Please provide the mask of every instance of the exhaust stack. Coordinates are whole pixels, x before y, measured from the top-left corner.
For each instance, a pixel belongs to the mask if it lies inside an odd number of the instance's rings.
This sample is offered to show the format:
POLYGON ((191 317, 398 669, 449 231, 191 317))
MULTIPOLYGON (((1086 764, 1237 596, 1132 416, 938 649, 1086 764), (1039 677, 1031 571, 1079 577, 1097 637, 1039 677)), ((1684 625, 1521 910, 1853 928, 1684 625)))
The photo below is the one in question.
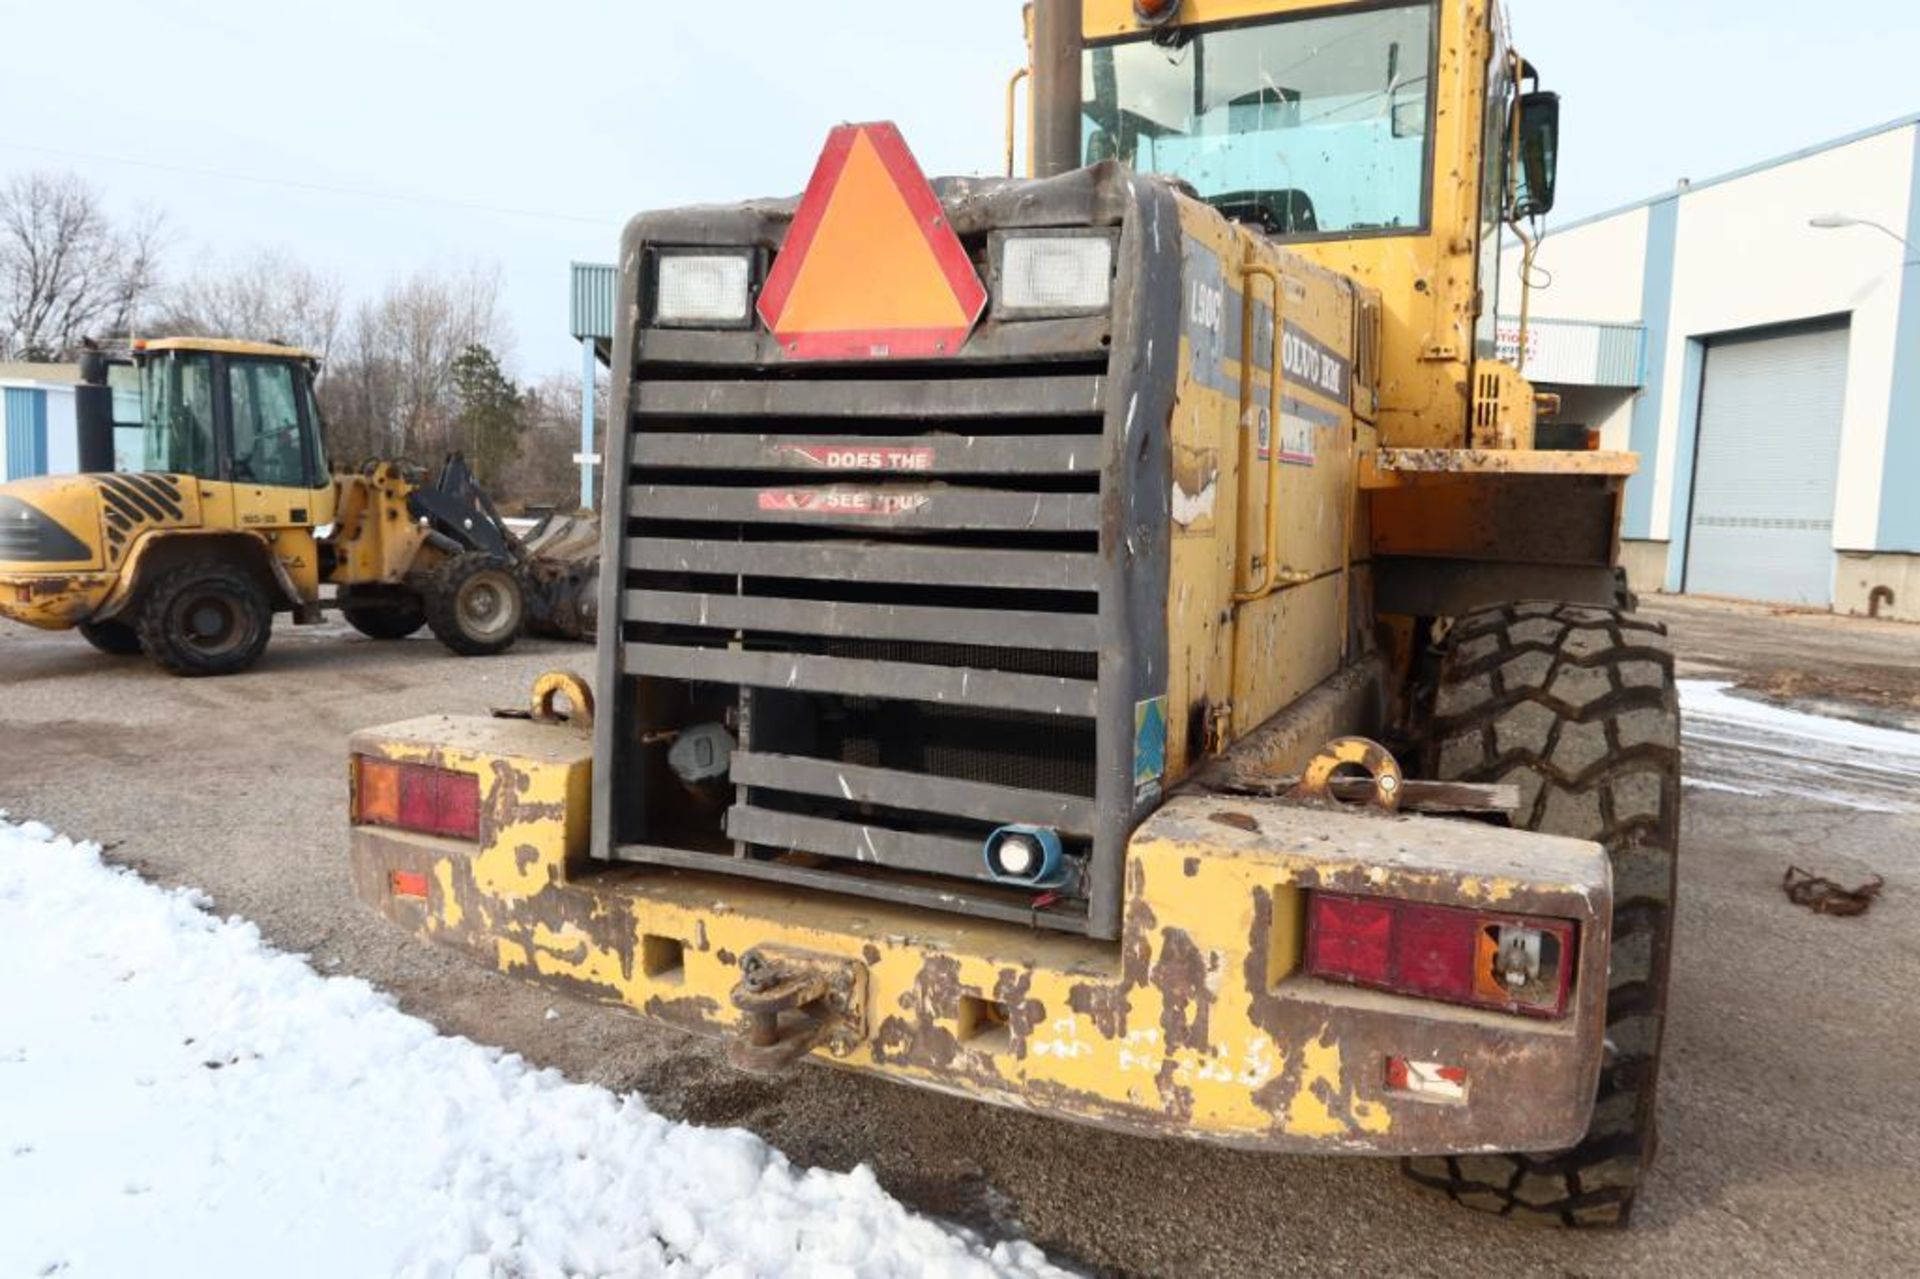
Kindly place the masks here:
POLYGON ((1033 34, 1034 119, 1035 123, 1034 168, 1037 178, 1055 177, 1082 167, 1082 62, 1083 0, 1035 0, 1033 34))
POLYGON ((80 362, 80 382, 75 391, 76 430, 78 447, 78 470, 85 474, 106 474, 115 471, 114 409, 109 379, 110 360, 100 352, 90 351, 82 355, 80 362))

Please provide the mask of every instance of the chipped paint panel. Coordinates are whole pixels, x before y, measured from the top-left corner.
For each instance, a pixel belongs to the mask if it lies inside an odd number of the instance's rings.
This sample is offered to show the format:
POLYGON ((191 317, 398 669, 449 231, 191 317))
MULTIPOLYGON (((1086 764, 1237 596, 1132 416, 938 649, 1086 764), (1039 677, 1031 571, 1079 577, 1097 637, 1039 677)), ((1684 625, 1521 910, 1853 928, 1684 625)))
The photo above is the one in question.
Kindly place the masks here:
POLYGON ((567 833, 590 753, 583 734, 498 721, 428 720, 355 738, 355 750, 471 771, 488 780, 486 843, 476 847, 367 827, 353 832, 354 881, 361 897, 399 924, 521 977, 705 1034, 734 1034, 738 957, 767 946, 865 965, 869 1036, 837 1064, 960 1095, 1141 1133, 1173 1134, 1250 1148, 1396 1153, 1566 1145, 1585 1129, 1599 1061, 1608 901, 1605 857, 1593 846, 1471 825, 1356 815, 1273 803, 1175 797, 1139 832, 1128 853, 1128 913, 1118 946, 830 897, 796 897, 773 886, 677 871, 597 867, 567 833), (1509 908, 1576 917, 1589 931, 1574 1019, 1549 1024, 1317 983, 1299 975, 1304 888, 1383 892, 1453 905, 1499 897, 1509 908), (1438 1106, 1387 1086, 1391 1056, 1444 1060, 1473 1072, 1476 1095, 1462 1106, 1438 1106), (425 904, 392 898, 387 878, 394 869, 428 874, 433 891, 425 904))
POLYGON ((58 631, 67 630, 92 617, 111 590, 114 579, 110 576, 90 574, 8 574, 0 577, 0 617, 39 629, 58 631))

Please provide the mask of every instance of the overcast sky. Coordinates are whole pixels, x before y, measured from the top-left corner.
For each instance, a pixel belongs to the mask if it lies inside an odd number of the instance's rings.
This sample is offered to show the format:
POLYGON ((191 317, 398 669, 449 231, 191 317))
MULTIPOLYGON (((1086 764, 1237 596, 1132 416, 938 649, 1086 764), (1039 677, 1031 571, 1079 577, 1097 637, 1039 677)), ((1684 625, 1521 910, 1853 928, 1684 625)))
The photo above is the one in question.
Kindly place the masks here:
MULTIPOLYGON (((511 361, 523 378, 578 364, 567 334, 567 262, 611 259, 624 218, 640 209, 798 191, 828 129, 842 119, 896 119, 931 173, 989 172, 1001 163, 1004 79, 1022 60, 1019 0, 709 0, 705 3, 456 0, 184 0, 161 6, 124 0, 0 0, 0 171, 68 167, 104 189, 115 209, 164 209, 176 231, 176 271, 205 257, 279 245, 363 295, 420 264, 500 264, 517 345, 511 361)), ((1912 59, 1920 45, 1920 5, 1908 0, 1511 0, 1517 42, 1567 98, 1560 220, 1590 213, 1920 110, 1912 59)))

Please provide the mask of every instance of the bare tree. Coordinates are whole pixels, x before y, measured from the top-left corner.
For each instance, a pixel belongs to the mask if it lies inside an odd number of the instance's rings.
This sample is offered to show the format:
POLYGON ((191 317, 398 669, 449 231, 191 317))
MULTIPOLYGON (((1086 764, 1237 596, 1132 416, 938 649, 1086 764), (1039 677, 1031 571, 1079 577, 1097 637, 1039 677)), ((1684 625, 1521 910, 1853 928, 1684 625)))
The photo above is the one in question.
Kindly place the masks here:
POLYGON ((14 175, 0 190, 0 352, 13 359, 48 360, 69 357, 86 337, 125 337, 133 330, 158 281, 160 254, 164 244, 164 220, 157 214, 144 214, 125 225, 116 224, 104 209, 97 191, 73 174, 39 172, 14 175))
POLYGON ((153 327, 170 335, 224 337, 291 343, 329 361, 341 331, 344 310, 342 285, 337 277, 311 270, 282 250, 271 249, 222 265, 206 263, 162 295, 153 327))
MULTIPOLYGON (((579 506, 580 467, 573 460, 580 447, 582 388, 577 374, 558 373, 549 375, 527 389, 524 402, 525 425, 519 456, 507 468, 497 496, 517 509, 548 508, 571 512, 579 506)), ((596 403, 596 437, 603 435, 608 401, 607 384, 602 377, 596 403)))
POLYGON ((424 270, 389 286, 378 300, 362 304, 345 327, 325 389, 330 422, 334 424, 336 453, 343 457, 405 457, 428 461, 454 444, 452 425, 459 413, 453 366, 463 350, 478 345, 500 353, 511 349, 511 333, 499 311, 499 270, 475 268, 460 272, 424 270))

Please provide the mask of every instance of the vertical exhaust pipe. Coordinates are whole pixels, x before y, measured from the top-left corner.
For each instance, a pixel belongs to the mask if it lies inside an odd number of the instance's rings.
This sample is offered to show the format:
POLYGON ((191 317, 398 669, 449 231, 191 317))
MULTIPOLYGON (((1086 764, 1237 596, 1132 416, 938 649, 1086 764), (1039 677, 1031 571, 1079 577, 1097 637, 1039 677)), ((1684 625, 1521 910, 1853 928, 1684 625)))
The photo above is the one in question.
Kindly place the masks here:
POLYGON ((1035 123, 1034 166, 1036 176, 1043 178, 1061 175, 1082 167, 1082 74, 1083 0, 1034 0, 1033 49, 1034 119, 1035 123))
POLYGON ((78 449, 78 470, 84 474, 106 474, 115 471, 114 411, 109 378, 110 363, 106 356, 96 351, 88 351, 82 355, 80 362, 80 381, 75 390, 76 429, 78 449))

